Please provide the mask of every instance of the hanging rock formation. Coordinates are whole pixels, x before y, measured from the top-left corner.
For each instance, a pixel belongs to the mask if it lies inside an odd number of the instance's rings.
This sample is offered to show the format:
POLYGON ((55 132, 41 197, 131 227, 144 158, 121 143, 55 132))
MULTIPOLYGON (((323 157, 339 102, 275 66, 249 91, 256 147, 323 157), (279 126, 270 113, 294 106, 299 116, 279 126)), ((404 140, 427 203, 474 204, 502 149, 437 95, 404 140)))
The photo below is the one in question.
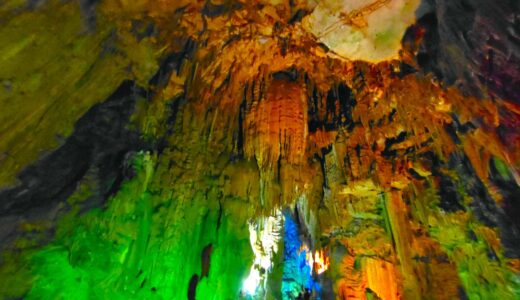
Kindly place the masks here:
POLYGON ((0 1, 0 276, 0 299, 520 299, 520 123, 518 3, 514 1, 452 0, 360 0, 352 1, 262 0, 16 1, 0 1))

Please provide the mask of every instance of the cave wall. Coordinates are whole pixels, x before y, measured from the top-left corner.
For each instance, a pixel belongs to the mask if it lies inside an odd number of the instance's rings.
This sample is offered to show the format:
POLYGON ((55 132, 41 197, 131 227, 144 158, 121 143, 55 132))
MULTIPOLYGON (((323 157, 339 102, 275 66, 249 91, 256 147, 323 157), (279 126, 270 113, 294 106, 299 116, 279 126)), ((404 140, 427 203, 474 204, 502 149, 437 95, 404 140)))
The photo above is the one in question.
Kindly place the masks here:
POLYGON ((0 125, 0 236, 1 240, 0 297, 4 299, 396 299, 517 299, 520 295, 519 160, 518 48, 517 38, 518 6, 514 1, 375 1, 375 7, 356 0, 349 14, 343 1, 220 1, 7 1, 0 4, 0 82, 0 125), (353 49, 343 27, 331 28, 326 14, 341 6, 347 11, 339 17, 351 36, 367 30, 376 34, 389 23, 393 31, 383 40, 399 47, 390 51, 368 35, 366 44, 375 48, 353 49), (331 32, 328 39, 318 34, 321 28, 331 32), (368 17, 375 11, 386 18, 368 17))

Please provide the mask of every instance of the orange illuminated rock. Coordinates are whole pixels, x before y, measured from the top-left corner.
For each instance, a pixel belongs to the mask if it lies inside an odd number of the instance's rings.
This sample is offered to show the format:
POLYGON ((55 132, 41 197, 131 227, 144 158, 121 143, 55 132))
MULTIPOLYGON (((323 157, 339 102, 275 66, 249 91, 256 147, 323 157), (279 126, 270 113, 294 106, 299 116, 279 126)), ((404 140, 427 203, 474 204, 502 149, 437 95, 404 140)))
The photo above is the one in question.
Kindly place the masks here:
POLYGON ((397 271, 393 264, 390 263, 383 260, 367 258, 364 261, 365 276, 368 288, 374 292, 379 298, 387 300, 396 300, 401 299, 396 275, 397 271))
POLYGON ((275 164, 280 159, 286 160, 289 164, 298 164, 302 161, 304 157, 308 134, 307 123, 307 106, 306 93, 304 89, 300 84, 286 80, 272 80, 266 88, 265 97, 253 100, 246 114, 245 123, 245 154, 249 157, 256 157, 259 166, 266 166, 275 164))

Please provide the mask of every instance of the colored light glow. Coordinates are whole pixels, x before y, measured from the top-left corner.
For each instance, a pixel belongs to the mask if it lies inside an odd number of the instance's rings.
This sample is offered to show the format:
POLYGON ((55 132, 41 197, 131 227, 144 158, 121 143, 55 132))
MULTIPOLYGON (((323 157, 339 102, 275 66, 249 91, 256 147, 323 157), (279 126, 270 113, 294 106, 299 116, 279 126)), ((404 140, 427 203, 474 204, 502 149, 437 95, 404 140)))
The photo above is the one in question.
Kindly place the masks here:
POLYGON ((252 268, 248 277, 244 282, 243 286, 243 290, 249 295, 254 295, 260 283, 261 279, 261 278, 260 274, 258 270, 254 268, 252 268))
POLYGON ((283 222, 283 215, 278 211, 272 216, 261 218, 254 222, 250 222, 249 226, 250 240, 251 247, 255 257, 249 275, 243 283, 243 291, 249 295, 253 295, 257 293, 261 284, 265 284, 267 280, 268 274, 272 267, 273 256, 278 252, 278 244, 280 240, 280 233, 283 222))
POLYGON ((325 255, 323 250, 316 250, 313 254, 304 243, 302 245, 299 252, 305 254, 307 264, 310 268, 310 273, 312 276, 313 270, 319 275, 327 271, 330 263, 329 258, 325 255))
POLYGON ((318 250, 320 251, 315 251, 314 258, 314 263, 315 269, 317 274, 321 274, 326 271, 328 270, 329 265, 329 261, 328 257, 325 256, 323 250, 318 250))
POLYGON ((301 240, 298 225, 289 212, 285 212, 284 245, 284 268, 282 280, 282 291, 283 299, 295 299, 301 296, 305 292, 316 292, 317 299, 321 299, 319 295, 321 288, 318 282, 315 282, 312 275, 312 270, 314 263, 310 263, 307 259, 308 248, 301 240))

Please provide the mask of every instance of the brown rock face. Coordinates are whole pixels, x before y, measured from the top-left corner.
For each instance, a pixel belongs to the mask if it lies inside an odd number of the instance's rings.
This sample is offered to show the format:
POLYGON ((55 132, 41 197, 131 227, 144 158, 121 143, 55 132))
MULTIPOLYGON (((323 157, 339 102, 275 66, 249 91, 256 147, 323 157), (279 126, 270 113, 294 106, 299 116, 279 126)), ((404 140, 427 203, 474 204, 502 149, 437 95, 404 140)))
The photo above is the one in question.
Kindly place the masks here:
POLYGON ((520 299, 520 92, 518 8, 514 1, 452 0, 220 0, 20 1, 0 1, 0 132, 0 299, 364 299, 520 299))
POLYGON ((307 105, 305 88, 301 84, 284 79, 279 80, 275 79, 270 82, 266 88, 265 97, 253 100, 246 115, 244 128, 246 128, 245 149, 245 154, 250 157, 255 156, 260 167, 268 167, 268 165, 281 159, 291 164, 297 164, 301 163, 304 157, 308 132, 307 123, 307 105))

